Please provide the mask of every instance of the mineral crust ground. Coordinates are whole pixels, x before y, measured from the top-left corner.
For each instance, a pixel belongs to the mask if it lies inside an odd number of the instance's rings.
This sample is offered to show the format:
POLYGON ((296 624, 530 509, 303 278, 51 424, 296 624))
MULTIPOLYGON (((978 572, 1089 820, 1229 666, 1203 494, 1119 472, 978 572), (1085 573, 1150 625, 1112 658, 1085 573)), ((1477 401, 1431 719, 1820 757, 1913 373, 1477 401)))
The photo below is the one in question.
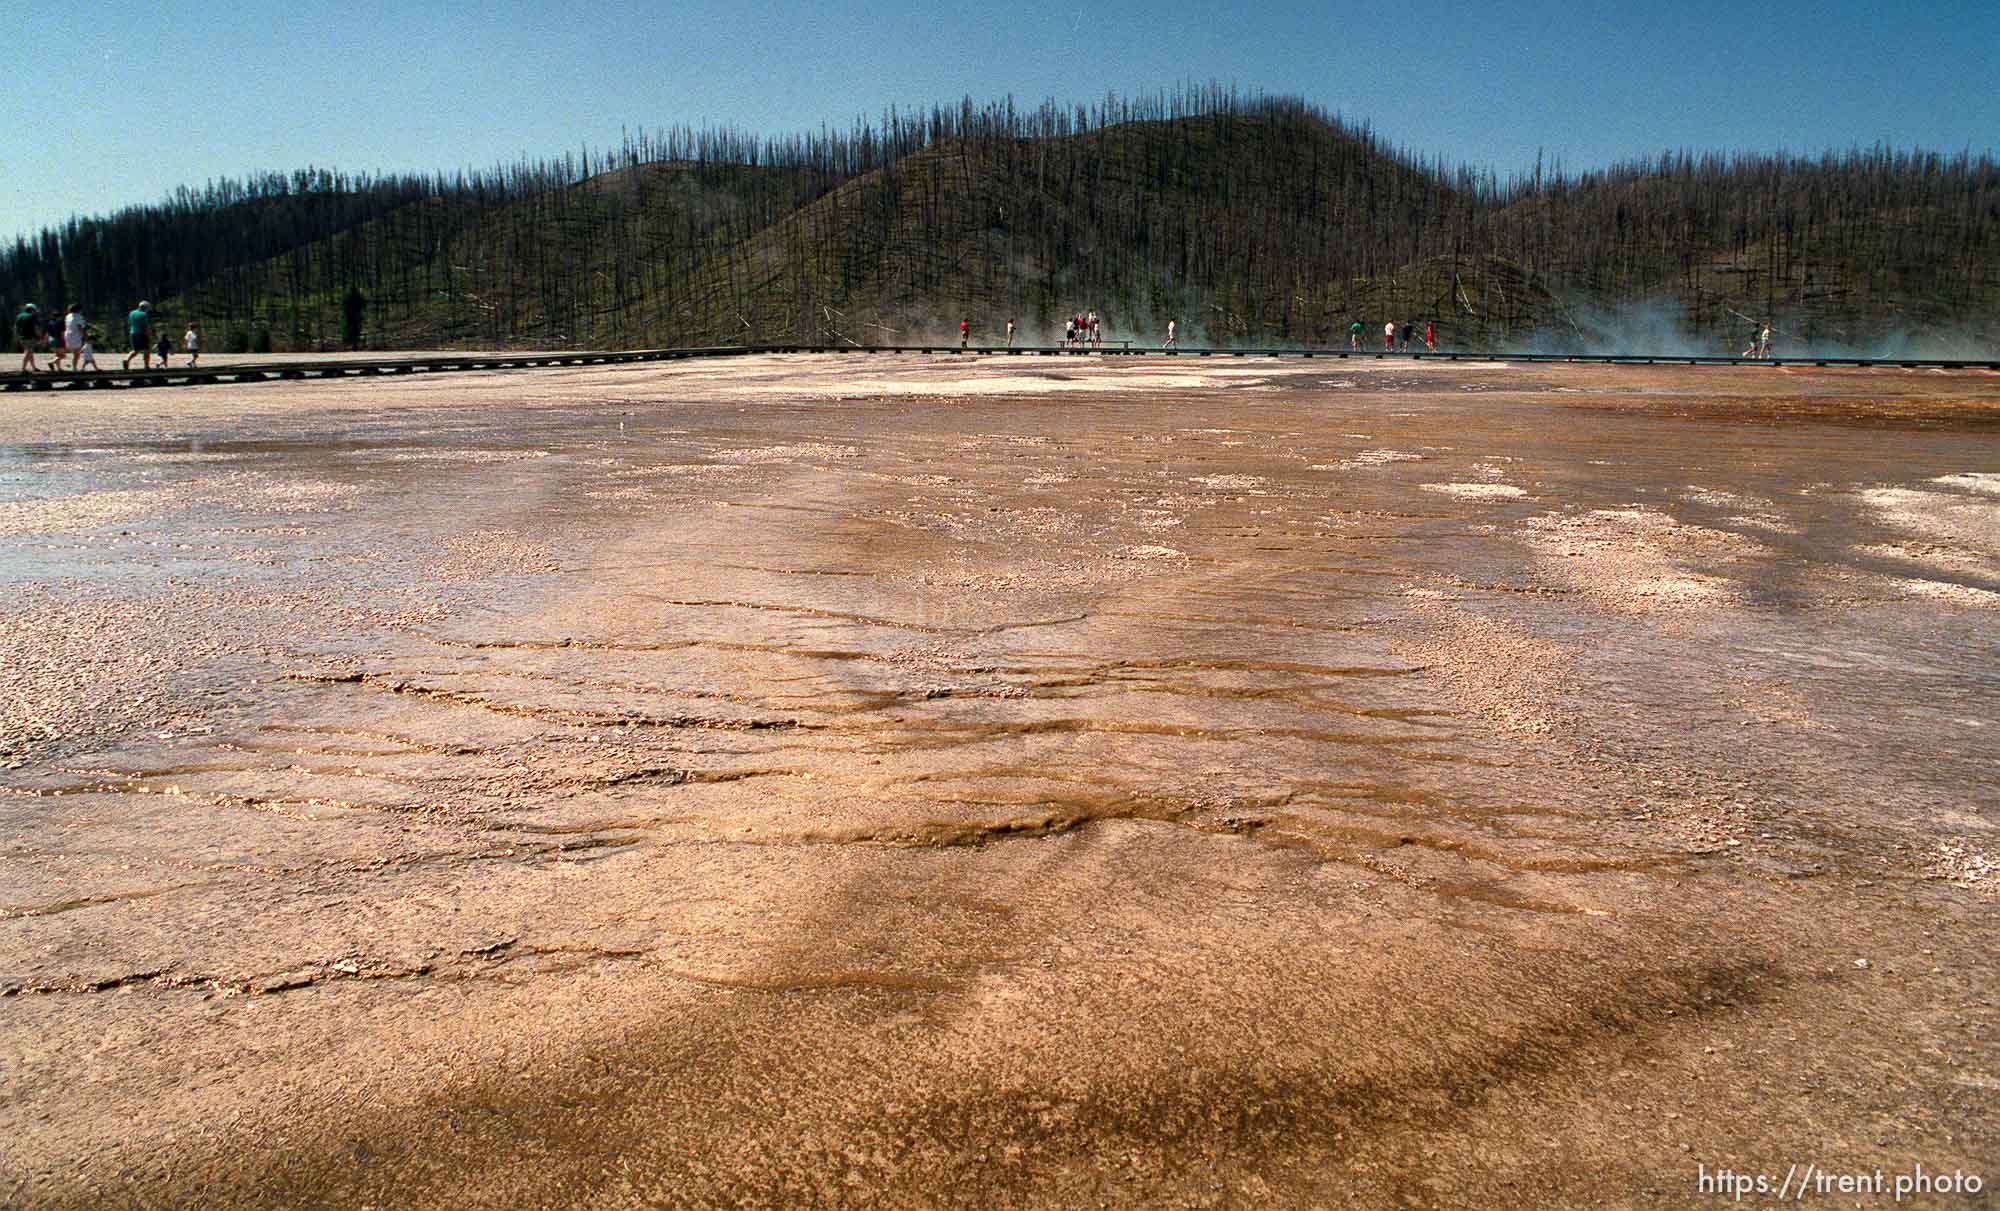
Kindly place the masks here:
POLYGON ((9 396, 0 414, 0 1203, 9 1207, 785 1207, 1716 1206, 1702 1171, 1963 1172, 2000 1185, 2000 374, 1912 370, 977 358, 774 356, 452 377, 9 396))

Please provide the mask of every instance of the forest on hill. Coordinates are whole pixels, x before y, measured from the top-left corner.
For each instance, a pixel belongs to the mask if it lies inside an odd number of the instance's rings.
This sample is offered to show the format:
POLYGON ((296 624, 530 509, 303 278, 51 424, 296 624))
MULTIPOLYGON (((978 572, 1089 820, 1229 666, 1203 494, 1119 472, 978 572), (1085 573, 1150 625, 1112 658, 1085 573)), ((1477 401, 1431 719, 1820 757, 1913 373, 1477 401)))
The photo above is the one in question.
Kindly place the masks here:
POLYGON ((1422 160, 1301 100, 1207 87, 1083 107, 961 104, 778 139, 691 127, 629 135, 617 150, 435 175, 372 177, 315 169, 216 183, 102 217, 79 217, 0 249, 0 305, 81 303, 101 322, 147 297, 170 322, 196 321, 214 348, 327 349, 344 343, 344 302, 357 295, 366 348, 608 348, 791 342, 869 345, 943 339, 964 317, 988 341, 1013 317, 1034 342, 1081 309, 1101 312, 1108 337, 1153 342, 1173 317, 1189 343, 1235 346, 1345 344, 1349 323, 1434 322, 1447 347, 1735 352, 1757 320, 1778 328, 1779 351, 1968 352, 2000 348, 2000 170, 1990 158, 1873 148, 1805 157, 1674 152, 1604 170, 1499 181, 1491 171, 1422 160))

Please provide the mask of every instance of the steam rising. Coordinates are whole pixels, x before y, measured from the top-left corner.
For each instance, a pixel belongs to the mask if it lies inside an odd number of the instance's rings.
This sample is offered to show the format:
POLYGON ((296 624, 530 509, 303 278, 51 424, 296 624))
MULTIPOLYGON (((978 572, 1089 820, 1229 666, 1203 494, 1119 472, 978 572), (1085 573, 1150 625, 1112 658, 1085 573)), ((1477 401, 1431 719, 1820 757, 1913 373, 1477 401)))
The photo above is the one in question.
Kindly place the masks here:
POLYGON ((1526 343, 1503 345, 1505 353, 1695 356, 1741 356, 1750 346, 1755 329, 1768 321, 1774 329, 1770 353, 1775 358, 1942 359, 1988 360, 2000 356, 2000 349, 1990 336, 1967 325, 1913 329, 1903 324, 1874 335, 1856 334, 1851 338, 1819 331, 1806 339, 1806 321, 1785 311, 1766 319, 1728 310, 1732 322, 1709 326, 1710 332, 1698 331, 1688 323, 1686 307, 1674 299, 1652 299, 1608 309, 1578 303, 1566 306, 1557 321, 1542 326, 1526 343))

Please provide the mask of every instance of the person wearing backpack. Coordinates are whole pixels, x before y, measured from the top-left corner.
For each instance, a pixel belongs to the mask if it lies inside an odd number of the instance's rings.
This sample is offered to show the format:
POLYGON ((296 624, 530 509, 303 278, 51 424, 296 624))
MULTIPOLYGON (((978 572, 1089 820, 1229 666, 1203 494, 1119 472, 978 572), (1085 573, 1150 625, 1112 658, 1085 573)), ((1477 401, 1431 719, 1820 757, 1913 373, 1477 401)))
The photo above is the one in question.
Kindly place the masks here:
POLYGON ((15 317, 14 330, 23 352, 21 372, 26 373, 41 369, 34 360, 44 333, 36 304, 27 303, 15 317))

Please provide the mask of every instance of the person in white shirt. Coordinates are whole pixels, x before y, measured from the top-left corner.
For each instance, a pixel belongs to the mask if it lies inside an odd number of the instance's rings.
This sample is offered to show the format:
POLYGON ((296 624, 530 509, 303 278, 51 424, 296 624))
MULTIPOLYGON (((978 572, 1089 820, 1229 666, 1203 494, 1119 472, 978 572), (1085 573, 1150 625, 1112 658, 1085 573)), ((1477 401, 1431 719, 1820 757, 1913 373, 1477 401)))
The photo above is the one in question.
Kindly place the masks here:
POLYGON ((1394 351, 1395 324, 1393 320, 1385 323, 1384 330, 1384 351, 1394 351))
POLYGON ((1166 340, 1163 348, 1177 347, 1177 322, 1171 318, 1167 324, 1166 335, 1166 340))
POLYGON ((197 364, 200 349, 199 336, 191 322, 183 336, 184 347, 189 359, 189 364, 191 368, 197 364))
POLYGON ((72 372, 80 368, 82 353, 85 343, 85 319, 79 304, 71 304, 65 318, 62 340, 63 348, 56 355, 56 364, 59 369, 65 353, 70 360, 72 372))

